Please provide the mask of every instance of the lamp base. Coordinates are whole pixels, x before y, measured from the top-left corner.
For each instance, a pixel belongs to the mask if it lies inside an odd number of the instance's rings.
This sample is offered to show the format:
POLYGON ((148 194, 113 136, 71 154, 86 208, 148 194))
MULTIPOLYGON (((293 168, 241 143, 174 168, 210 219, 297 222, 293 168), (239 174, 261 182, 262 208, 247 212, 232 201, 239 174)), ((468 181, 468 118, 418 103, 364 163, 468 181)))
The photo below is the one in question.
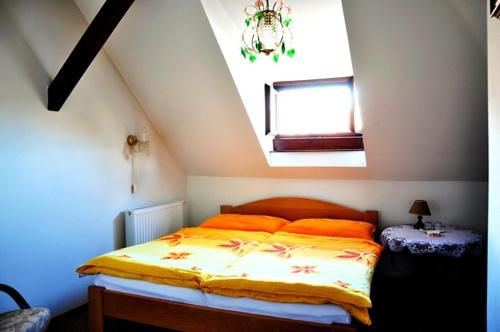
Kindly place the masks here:
POLYGON ((422 216, 420 215, 418 215, 418 219, 417 223, 414 224, 413 228, 416 229, 421 229, 425 227, 424 223, 422 221, 422 216))

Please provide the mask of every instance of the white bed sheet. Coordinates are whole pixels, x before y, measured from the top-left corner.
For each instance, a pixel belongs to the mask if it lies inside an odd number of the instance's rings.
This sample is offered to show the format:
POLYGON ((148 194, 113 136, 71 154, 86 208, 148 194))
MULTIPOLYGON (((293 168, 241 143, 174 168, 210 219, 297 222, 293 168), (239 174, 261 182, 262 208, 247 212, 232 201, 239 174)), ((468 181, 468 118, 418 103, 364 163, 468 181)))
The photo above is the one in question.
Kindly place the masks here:
POLYGON ((337 323, 342 324, 351 324, 351 316, 342 307, 331 304, 304 304, 271 302, 252 299, 243 297, 239 298, 235 298, 205 293, 197 289, 157 284, 145 281, 120 278, 99 274, 94 281, 95 285, 104 287, 110 290, 178 302, 214 308, 269 316, 327 324, 337 323))

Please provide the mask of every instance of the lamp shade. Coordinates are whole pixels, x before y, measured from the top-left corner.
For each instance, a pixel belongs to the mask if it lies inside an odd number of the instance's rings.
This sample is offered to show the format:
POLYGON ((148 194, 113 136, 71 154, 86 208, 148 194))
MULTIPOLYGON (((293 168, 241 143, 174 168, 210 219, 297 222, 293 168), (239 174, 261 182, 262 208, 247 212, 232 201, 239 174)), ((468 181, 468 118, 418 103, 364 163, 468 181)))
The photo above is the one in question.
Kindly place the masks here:
POLYGON ((425 200, 415 200, 411 207, 409 211, 409 213, 417 215, 431 215, 431 213, 427 203, 425 200))

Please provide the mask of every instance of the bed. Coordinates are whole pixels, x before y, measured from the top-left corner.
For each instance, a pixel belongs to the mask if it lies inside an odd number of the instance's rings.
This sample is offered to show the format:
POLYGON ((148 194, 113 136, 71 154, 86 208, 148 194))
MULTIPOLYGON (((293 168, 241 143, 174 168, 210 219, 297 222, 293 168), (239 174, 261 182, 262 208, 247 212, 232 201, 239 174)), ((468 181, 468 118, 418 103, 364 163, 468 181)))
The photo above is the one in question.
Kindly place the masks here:
MULTIPOLYGON (((273 317, 250 311, 243 312, 228 310, 216 295, 211 297, 210 307, 199 301, 181 303, 171 299, 165 299, 153 296, 151 292, 128 291, 127 285, 121 285, 111 278, 101 278, 97 285, 89 286, 89 297, 90 331, 104 331, 104 317, 112 317, 165 328, 184 331, 331 331, 335 332, 356 331, 356 324, 336 323, 321 323, 304 317, 304 321, 285 317, 273 317)), ((336 204, 318 200, 301 198, 271 198, 236 206, 222 205, 221 214, 265 215, 280 217, 293 221, 305 218, 320 218, 343 219, 366 222, 377 226, 378 220, 378 211, 359 211, 336 204)))

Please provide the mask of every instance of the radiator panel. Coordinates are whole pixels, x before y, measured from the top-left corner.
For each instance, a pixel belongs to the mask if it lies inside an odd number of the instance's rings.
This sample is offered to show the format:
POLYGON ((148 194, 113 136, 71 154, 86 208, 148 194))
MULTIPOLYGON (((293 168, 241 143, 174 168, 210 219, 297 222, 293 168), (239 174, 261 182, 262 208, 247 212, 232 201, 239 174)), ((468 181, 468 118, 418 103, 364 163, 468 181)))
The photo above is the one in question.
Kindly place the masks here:
POLYGON ((126 218, 125 220, 126 246, 129 246, 144 243, 158 238, 181 228, 183 223, 183 213, 184 201, 177 201, 170 203, 151 207, 125 211, 126 218))

